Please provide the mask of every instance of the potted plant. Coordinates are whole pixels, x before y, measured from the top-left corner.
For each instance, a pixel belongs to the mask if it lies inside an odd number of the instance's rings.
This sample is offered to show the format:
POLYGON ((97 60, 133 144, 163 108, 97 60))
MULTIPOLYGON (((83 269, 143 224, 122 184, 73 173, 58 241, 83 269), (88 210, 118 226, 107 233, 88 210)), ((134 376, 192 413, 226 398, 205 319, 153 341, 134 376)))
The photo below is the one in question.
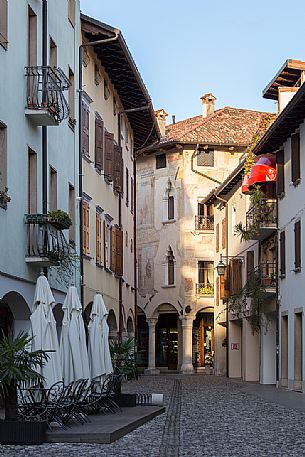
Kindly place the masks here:
MULTIPOLYGON (((110 343, 110 351, 113 365, 115 373, 121 374, 124 378, 128 380, 137 379, 137 375, 136 358, 134 338, 130 338, 124 341, 112 340, 110 343)), ((117 390, 115 399, 116 403, 120 406, 126 407, 131 406, 136 406, 136 395, 128 394, 121 394, 121 385, 119 385, 117 390)))
POLYGON ((5 209, 6 209, 7 205, 11 200, 10 196, 8 194, 8 188, 6 187, 5 186, 4 190, 0 190, 0 206, 5 209))
POLYGON ((48 221, 55 227, 60 230, 62 230, 69 229, 72 224, 72 221, 69 215, 69 214, 62 210, 58 209, 58 210, 49 211, 48 214, 48 221))
POLYGON ((43 376, 36 371, 36 369, 42 367, 48 359, 47 353, 41 350, 32 352, 27 349, 30 345, 32 339, 28 334, 21 332, 17 337, 11 340, 2 333, 2 338, 0 342, 0 396, 4 401, 5 416, 4 420, 0 420, 0 444, 41 444, 44 440, 46 426, 46 422, 23 421, 19 420, 18 413, 18 403, 17 388, 18 384, 23 383, 30 385, 38 384, 44 380, 43 376))

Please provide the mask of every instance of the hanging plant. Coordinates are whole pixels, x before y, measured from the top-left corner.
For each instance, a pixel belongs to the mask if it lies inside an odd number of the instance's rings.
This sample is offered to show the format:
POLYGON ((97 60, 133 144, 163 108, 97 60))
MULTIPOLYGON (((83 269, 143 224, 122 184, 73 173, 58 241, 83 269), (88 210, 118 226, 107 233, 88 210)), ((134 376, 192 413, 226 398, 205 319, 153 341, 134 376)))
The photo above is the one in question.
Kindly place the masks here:
POLYGON ((11 201, 11 197, 8 194, 8 187, 5 187, 4 190, 0 190, 0 206, 3 206, 1 207, 6 208, 8 203, 11 201))
POLYGON ((259 185, 255 185, 252 190, 250 194, 250 208, 254 215, 251 225, 248 227, 243 226, 242 222, 239 223, 234 227, 235 233, 241 237, 241 241, 244 242, 250 241, 253 237, 257 236, 262 222, 264 218, 264 213, 265 205, 263 200, 264 194, 261 189, 259 185))
POLYGON ((62 210, 58 209, 58 210, 49 211, 48 214, 48 221, 55 227, 60 230, 62 230, 69 229, 72 224, 72 221, 69 215, 69 214, 62 210))

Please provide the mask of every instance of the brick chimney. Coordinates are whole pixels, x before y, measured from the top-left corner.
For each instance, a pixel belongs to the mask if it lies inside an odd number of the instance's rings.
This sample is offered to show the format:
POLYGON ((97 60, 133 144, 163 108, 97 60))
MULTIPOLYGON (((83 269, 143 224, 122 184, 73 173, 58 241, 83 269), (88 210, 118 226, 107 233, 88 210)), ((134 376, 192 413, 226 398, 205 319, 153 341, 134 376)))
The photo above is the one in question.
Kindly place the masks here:
POLYGON ((206 93, 208 94, 204 94, 201 98, 202 102, 202 116, 205 118, 211 116, 214 112, 215 106, 214 108, 215 101, 216 99, 212 93, 206 93))
POLYGON ((155 113, 160 131, 162 137, 165 136, 166 120, 166 118, 168 115, 164 109, 160 109, 155 112, 155 113))

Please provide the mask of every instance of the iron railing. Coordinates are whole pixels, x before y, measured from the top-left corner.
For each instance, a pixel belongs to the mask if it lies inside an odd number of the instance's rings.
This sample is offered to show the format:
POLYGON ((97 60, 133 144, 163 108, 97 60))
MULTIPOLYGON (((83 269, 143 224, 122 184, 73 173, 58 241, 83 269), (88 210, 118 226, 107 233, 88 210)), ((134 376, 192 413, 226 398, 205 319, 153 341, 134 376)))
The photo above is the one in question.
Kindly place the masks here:
POLYGON ((48 221, 48 215, 40 214, 30 214, 25 216, 25 219, 27 227, 27 240, 26 257, 30 258, 33 257, 47 258, 51 263, 58 264, 68 255, 70 251, 69 246, 63 233, 57 226, 48 221))
POLYGON ((58 123, 69 117, 69 110, 68 103, 63 94, 63 91, 68 89, 71 85, 68 79, 60 68, 45 66, 31 66, 29 67, 25 67, 25 75, 27 79, 27 108, 33 110, 47 110, 58 123))
POLYGON ((247 230, 255 228, 259 230, 263 228, 277 228, 277 212, 276 199, 270 199, 262 198, 259 204, 252 206, 249 210, 246 215, 246 224, 247 230))
POLYGON ((197 231, 204 230, 213 230, 214 228, 214 216, 195 216, 195 230, 199 230, 197 231))
POLYGON ((261 284, 262 287, 267 290, 270 288, 274 289, 275 288, 277 284, 277 280, 276 263, 275 261, 267 261, 265 262, 261 262, 259 267, 258 268, 259 276, 261 284))
POLYGON ((196 294, 202 296, 213 296, 214 294, 214 284, 212 284, 207 282, 205 283, 197 283, 196 286, 196 294))

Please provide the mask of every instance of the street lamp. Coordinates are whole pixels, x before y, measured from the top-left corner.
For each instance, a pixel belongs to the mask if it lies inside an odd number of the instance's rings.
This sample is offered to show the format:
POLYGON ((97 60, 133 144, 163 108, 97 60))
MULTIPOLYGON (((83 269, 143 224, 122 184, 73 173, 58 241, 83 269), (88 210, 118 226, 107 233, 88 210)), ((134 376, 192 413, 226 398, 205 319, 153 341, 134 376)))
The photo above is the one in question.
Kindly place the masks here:
MULTIPOLYGON (((217 273, 219 276, 223 276, 225 275, 225 271, 227 267, 227 266, 223 261, 223 257, 221 253, 220 255, 220 259, 216 267, 217 273)), ((227 261, 229 258, 238 259, 242 261, 244 260, 244 257, 242 256, 224 256, 224 257, 227 261)))

